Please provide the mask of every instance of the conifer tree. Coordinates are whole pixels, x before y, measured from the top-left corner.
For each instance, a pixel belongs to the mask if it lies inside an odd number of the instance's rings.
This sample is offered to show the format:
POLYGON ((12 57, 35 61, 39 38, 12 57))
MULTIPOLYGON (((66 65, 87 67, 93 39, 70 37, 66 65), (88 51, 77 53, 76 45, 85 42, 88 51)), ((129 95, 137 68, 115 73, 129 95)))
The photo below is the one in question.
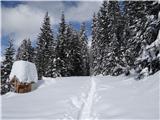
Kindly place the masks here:
POLYGON ((101 17, 100 13, 99 11, 96 17, 95 15, 92 23, 92 42, 91 46, 92 60, 92 68, 91 72, 92 70, 92 75, 96 75, 101 74, 101 67, 100 69, 101 65, 102 57, 101 51, 102 53, 101 46, 102 46, 101 43, 102 42, 100 38, 101 38, 102 29, 100 25, 101 21, 100 23, 101 20, 100 15, 101 17))
POLYGON ((82 61, 83 75, 89 75, 89 70, 90 72, 89 68, 90 70, 89 65, 89 58, 88 45, 87 47, 88 42, 87 44, 88 39, 86 35, 85 28, 85 23, 82 23, 80 30, 79 37, 79 41, 81 45, 81 53, 80 53, 82 56, 83 61, 82 61))
POLYGON ((91 48, 92 49, 91 51, 93 56, 92 57, 92 66, 93 64, 92 73, 94 75, 103 74, 105 71, 105 74, 109 74, 109 71, 106 71, 111 69, 106 69, 106 68, 109 62, 109 45, 110 41, 109 36, 109 24, 110 26, 108 7, 108 2, 106 1, 104 1, 101 8, 100 9, 97 15, 97 18, 95 15, 94 18, 92 28, 92 36, 93 34, 92 43, 93 41, 91 48))
POLYGON ((97 32, 98 26, 98 22, 96 14, 94 12, 92 23, 92 35, 91 50, 90 52, 91 56, 90 60, 91 62, 91 67, 90 65, 91 73, 89 74, 94 75, 96 75, 96 71, 98 70, 96 70, 97 62, 97 53, 98 49, 97 51, 98 47, 98 41, 97 37, 98 31, 97 32))
POLYGON ((108 2, 104 2, 100 10, 99 31, 100 36, 99 38, 101 42, 99 42, 100 48, 99 47, 100 51, 99 54, 101 54, 100 74, 106 75, 110 74, 111 75, 118 75, 123 72, 122 71, 121 67, 122 61, 121 62, 122 54, 122 50, 121 52, 122 47, 122 43, 120 35, 121 34, 120 29, 122 29, 120 25, 120 18, 121 16, 118 2, 116 1, 110 1, 108 2))
POLYGON ((146 15, 144 2, 138 1, 125 1, 125 14, 124 14, 126 22, 125 31, 124 41, 126 42, 126 48, 125 52, 126 58, 128 65, 132 67, 134 66, 134 62, 137 57, 138 57, 139 53, 140 50, 141 52, 141 46, 143 39, 142 37, 145 29, 146 29, 146 22, 147 20, 145 16, 146 15))
POLYGON ((98 73, 96 74, 103 74, 103 72, 107 70, 106 67, 106 66, 108 62, 108 58, 107 56, 109 52, 109 44, 110 42, 108 34, 109 30, 109 23, 108 8, 108 2, 106 1, 104 1, 101 8, 100 9, 99 13, 98 14, 98 40, 99 40, 98 43, 98 57, 97 55, 98 59, 97 57, 98 61, 97 67, 98 69, 98 73))
POLYGON ((76 42, 76 39, 73 39, 76 37, 73 35, 73 31, 74 31, 70 24, 68 24, 70 25, 66 24, 65 38, 64 42, 65 40, 64 44, 65 54, 65 58, 62 59, 65 61, 66 71, 66 76, 70 76, 73 75, 74 68, 73 63, 74 59, 74 55, 72 51, 74 50, 74 44, 75 46, 74 41, 75 40, 76 42))
POLYGON ((22 42, 22 43, 18 49, 17 51, 16 60, 22 60, 32 62, 34 62, 34 57, 33 59, 34 53, 34 49, 31 45, 31 43, 30 39, 26 40, 25 38, 22 42))
POLYGON ((80 32, 78 33, 72 28, 71 24, 66 24, 65 20, 64 13, 62 13, 61 23, 60 23, 58 36, 57 47, 56 49, 57 53, 57 69, 62 76, 77 76, 88 75, 89 73, 89 60, 88 56, 89 56, 87 45, 87 37, 85 33, 85 25, 82 26, 80 32))
POLYGON ((44 19, 44 22, 41 28, 41 33, 39 34, 38 41, 36 47, 36 64, 37 66, 39 79, 43 76, 50 77, 54 77, 52 76, 56 74, 56 72, 55 74, 56 66, 56 60, 55 45, 56 45, 55 42, 53 35, 52 29, 51 28, 50 19, 48 13, 49 12, 47 12, 44 19))
POLYGON ((82 44, 79 38, 79 33, 72 28, 72 37, 70 47, 70 62, 73 68, 72 67, 72 71, 71 75, 74 76, 82 76, 84 75, 83 60, 83 56, 81 52, 82 52, 82 44))
POLYGON ((66 24, 64 16, 63 12, 59 30, 57 46, 56 51, 57 49, 57 68, 62 76, 77 76, 85 74, 83 72, 82 66, 83 62, 82 53, 82 44, 84 43, 80 42, 80 40, 78 34, 71 26, 70 24, 66 24))
POLYGON ((10 85, 8 79, 9 79, 9 75, 11 71, 12 66, 14 61, 14 58, 15 50, 13 46, 13 40, 10 39, 9 42, 9 47, 5 49, 4 57, 6 58, 4 60, 1 64, 1 94, 4 94, 10 91, 10 85))
POLYGON ((59 25, 58 39, 57 44, 56 50, 57 58, 57 68, 58 72, 62 75, 60 76, 68 76, 69 73, 66 72, 68 72, 66 63, 67 61, 67 55, 68 55, 67 51, 68 53, 67 48, 66 33, 66 26, 64 13, 62 13, 61 22, 59 25))
MULTIPOLYGON (((143 1, 145 2, 137 1, 123 1, 124 8, 121 12, 118 1, 110 1, 108 2, 104 1, 96 17, 94 16, 92 27, 92 44, 91 48, 92 60, 92 73, 95 75, 99 74, 108 75, 108 74, 113 75, 118 75, 124 72, 129 75, 129 69, 135 68, 135 61, 140 54, 143 54, 143 51, 147 50, 149 54, 152 53, 158 53, 153 51, 153 49, 148 50, 142 45, 147 47, 151 45, 156 40, 160 26, 158 18, 159 9, 160 9, 158 2, 154 1, 143 1)), ((154 61, 154 66, 158 66, 157 62, 154 61)), ((157 50, 157 46, 153 48, 156 52, 157 50)), ((152 60, 154 59, 149 55, 152 60)), ((153 64, 150 61, 149 64, 153 64)), ((155 71, 157 70, 152 67, 155 71)), ((155 56, 158 54, 154 55, 155 56)))
POLYGON ((122 73, 123 72, 123 68, 125 65, 124 60, 123 62, 124 48, 125 44, 122 37, 123 32, 123 28, 124 24, 123 25, 122 15, 120 10, 119 3, 118 1, 109 1, 108 7, 109 19, 110 22, 109 27, 110 25, 110 30, 108 34, 109 34, 110 43, 109 44, 109 48, 108 48, 110 52, 109 55, 110 56, 109 59, 110 67, 109 67, 111 71, 110 70, 109 74, 114 75, 118 75, 122 73))
POLYGON ((136 59, 136 69, 138 69, 139 76, 137 77, 141 78, 141 75, 142 77, 144 73, 142 74, 143 69, 148 69, 148 73, 146 74, 153 74, 159 70, 160 68, 160 60, 158 55, 160 51, 159 48, 160 45, 159 42, 156 42, 159 40, 158 35, 160 27, 160 22, 158 18, 158 12, 160 8, 158 6, 160 6, 160 5, 158 5, 158 2, 154 1, 147 1, 143 3, 145 6, 145 8, 144 9, 146 22, 143 24, 145 25, 143 31, 141 35, 142 42, 141 43, 141 50, 140 50, 138 59, 136 59))

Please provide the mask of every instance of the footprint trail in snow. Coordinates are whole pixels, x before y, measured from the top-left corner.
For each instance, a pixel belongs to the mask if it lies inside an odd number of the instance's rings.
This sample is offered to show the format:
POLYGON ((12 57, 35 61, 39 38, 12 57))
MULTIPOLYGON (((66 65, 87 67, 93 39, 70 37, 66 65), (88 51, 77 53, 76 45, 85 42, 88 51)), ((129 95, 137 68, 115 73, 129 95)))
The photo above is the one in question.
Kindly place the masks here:
POLYGON ((91 84, 90 89, 88 93, 88 95, 83 105, 82 106, 80 113, 80 115, 79 120, 88 120, 93 119, 91 115, 92 111, 91 111, 93 103, 94 97, 96 90, 96 85, 95 81, 93 77, 91 77, 90 81, 91 79, 91 84))

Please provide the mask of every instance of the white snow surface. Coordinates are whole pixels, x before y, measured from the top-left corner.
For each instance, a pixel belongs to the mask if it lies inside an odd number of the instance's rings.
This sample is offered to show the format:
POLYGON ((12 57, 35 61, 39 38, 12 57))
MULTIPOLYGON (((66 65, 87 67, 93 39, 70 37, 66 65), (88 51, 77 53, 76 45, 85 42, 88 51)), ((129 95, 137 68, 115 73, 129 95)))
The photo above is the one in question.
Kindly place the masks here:
POLYGON ((156 120, 160 119, 159 114, 159 99, 160 95, 159 92, 160 82, 159 84, 160 76, 160 71, 153 75, 145 77, 144 79, 137 81, 134 78, 134 73, 127 77, 123 75, 117 77, 107 76, 81 77, 61 77, 53 79, 42 78, 45 80, 38 80, 38 88, 30 93, 20 94, 10 92, 5 95, 1 96, 2 100, 2 119, 5 120, 11 119, 18 120, 80 120, 115 120, 119 119, 124 120, 140 120, 145 119, 152 120, 156 120))
POLYGON ((32 82, 36 82, 38 81, 37 70, 35 64, 27 61, 23 61, 22 60, 18 61, 15 61, 13 64, 11 72, 9 77, 10 79, 11 80, 14 76, 15 75, 18 79, 20 82, 25 82, 29 83, 32 82))

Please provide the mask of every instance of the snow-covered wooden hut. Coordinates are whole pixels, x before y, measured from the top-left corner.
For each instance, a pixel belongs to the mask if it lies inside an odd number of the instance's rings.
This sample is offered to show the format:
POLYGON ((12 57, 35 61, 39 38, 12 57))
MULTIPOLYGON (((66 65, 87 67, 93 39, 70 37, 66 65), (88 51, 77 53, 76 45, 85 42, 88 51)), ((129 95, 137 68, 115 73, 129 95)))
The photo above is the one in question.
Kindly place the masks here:
POLYGON ((37 70, 35 64, 27 61, 23 61, 22 60, 14 62, 14 64, 13 64, 11 72, 9 77, 10 83, 15 92, 19 93, 23 93, 30 92, 33 88, 32 89, 34 83, 35 84, 36 84, 38 80, 37 70))

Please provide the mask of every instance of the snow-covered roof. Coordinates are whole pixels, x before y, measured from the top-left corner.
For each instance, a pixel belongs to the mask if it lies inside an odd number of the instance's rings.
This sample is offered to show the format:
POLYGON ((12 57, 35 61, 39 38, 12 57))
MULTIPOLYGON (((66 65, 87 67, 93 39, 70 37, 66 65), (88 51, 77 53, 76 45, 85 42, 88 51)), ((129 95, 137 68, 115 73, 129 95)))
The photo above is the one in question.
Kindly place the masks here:
POLYGON ((29 83, 32 82, 37 82, 38 80, 37 70, 35 64, 27 61, 23 61, 22 60, 14 62, 13 67, 12 65, 12 69, 9 77, 11 81, 11 79, 15 76, 16 76, 16 79, 17 77, 19 81, 24 83, 25 82, 29 83))

